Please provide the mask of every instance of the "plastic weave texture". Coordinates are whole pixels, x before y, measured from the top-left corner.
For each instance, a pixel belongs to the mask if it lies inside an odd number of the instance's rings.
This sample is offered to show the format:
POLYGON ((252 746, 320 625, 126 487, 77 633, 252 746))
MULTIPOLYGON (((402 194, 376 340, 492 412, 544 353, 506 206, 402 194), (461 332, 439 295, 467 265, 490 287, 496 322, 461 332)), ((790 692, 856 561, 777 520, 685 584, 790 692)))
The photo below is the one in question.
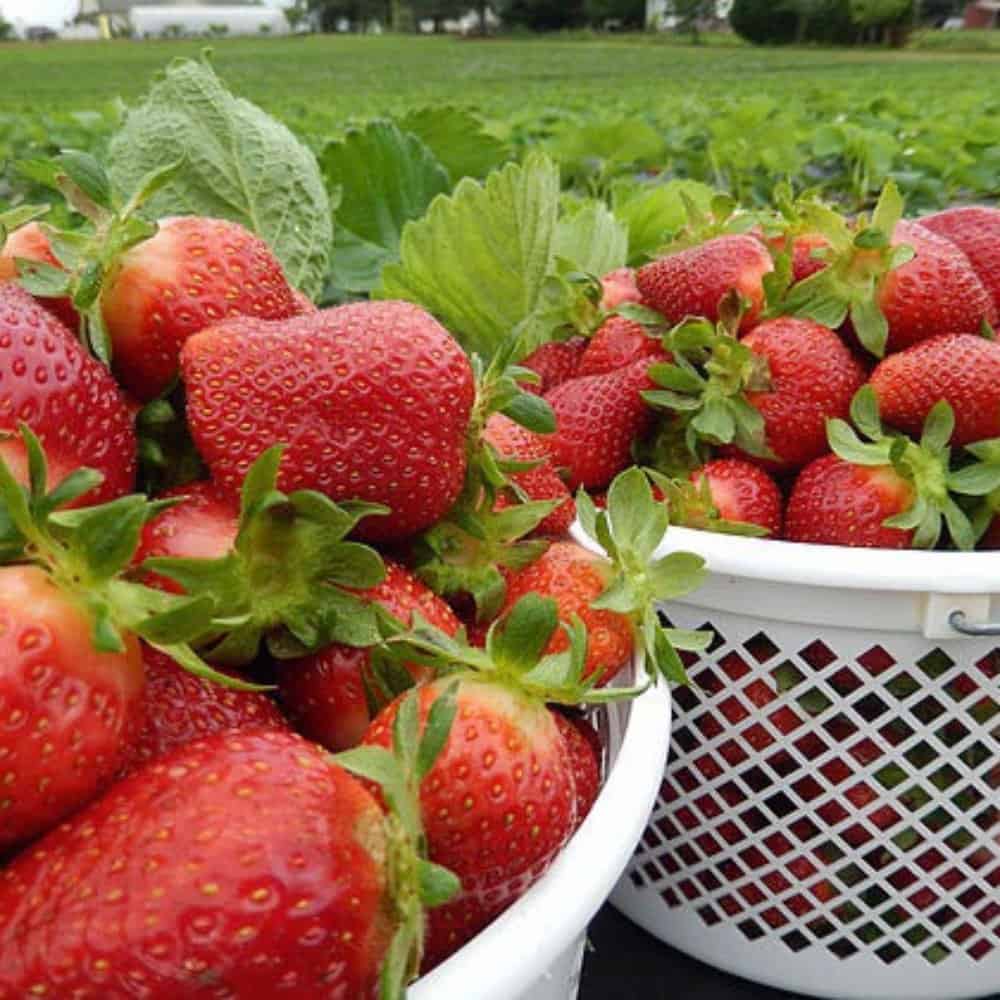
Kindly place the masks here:
POLYGON ((937 642, 915 634, 803 625, 678 604, 664 610, 674 625, 712 629, 715 638, 707 653, 687 663, 692 686, 674 690, 675 718, 669 762, 649 825, 614 899, 620 907, 664 940, 740 975, 819 996, 934 998, 985 996, 1000 993, 1000 648, 995 640, 965 639, 937 642))

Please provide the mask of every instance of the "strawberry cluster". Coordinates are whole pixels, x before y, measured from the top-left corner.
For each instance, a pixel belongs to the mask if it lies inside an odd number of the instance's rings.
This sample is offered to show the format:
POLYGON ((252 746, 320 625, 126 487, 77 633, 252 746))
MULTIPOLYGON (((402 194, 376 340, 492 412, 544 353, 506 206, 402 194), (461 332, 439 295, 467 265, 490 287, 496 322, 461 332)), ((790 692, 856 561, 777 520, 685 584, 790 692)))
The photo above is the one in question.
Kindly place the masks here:
POLYGON ((902 203, 890 183, 871 216, 846 219, 823 204, 782 200, 780 213, 738 213, 684 233, 658 257, 633 272, 614 272, 603 279, 605 317, 591 336, 544 344, 523 362, 537 372, 558 424, 551 448, 555 463, 567 470, 569 483, 599 492, 619 470, 634 462, 646 466, 678 525, 803 542, 849 546, 989 548, 1000 547, 1000 346, 992 333, 1000 308, 1000 209, 983 207, 953 208, 916 221, 902 220, 902 203))
MULTIPOLYGON (((703 561, 685 553, 654 560, 669 515, 638 468, 616 477, 581 422, 574 446, 569 387, 591 378, 623 410, 649 382, 645 333, 638 365, 629 337, 591 341, 579 377, 541 399, 535 374, 517 363, 519 338, 487 364, 469 355, 429 312, 405 301, 369 301, 318 310, 293 289, 267 245, 234 222, 191 216, 141 222, 87 173, 55 169, 60 184, 91 225, 75 238, 31 221, 11 232, 4 249, 0 302, 0 776, 0 996, 304 996, 397 997, 415 976, 447 958, 540 879, 592 806, 600 788, 604 746, 582 708, 640 693, 620 676, 643 649, 651 677, 683 678, 679 651, 704 649, 708 636, 662 627, 654 601, 698 586, 703 561), (609 555, 601 559, 567 538, 576 515, 609 555), (604 512, 572 486, 609 486, 604 512)), ((653 410, 616 431, 622 462, 653 410)))

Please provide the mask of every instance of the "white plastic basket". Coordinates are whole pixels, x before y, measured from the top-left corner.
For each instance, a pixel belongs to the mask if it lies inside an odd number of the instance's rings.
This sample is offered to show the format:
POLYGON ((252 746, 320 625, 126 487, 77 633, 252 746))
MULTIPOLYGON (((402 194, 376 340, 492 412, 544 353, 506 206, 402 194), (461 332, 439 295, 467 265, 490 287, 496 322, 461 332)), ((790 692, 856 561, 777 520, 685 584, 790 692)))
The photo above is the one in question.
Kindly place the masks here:
POLYGON ((600 710, 596 717, 607 747, 606 779, 600 794, 589 815, 546 874, 526 895, 455 955, 419 981, 407 993, 412 1000, 574 1000, 577 996, 587 926, 623 871, 647 821, 660 786, 669 739, 671 704, 665 685, 650 689, 632 703, 617 703, 600 710))
POLYGON ((934 553, 862 550, 767 541, 672 529, 662 550, 696 551, 706 557, 711 575, 702 590, 661 610, 678 627, 714 629, 716 639, 707 654, 688 663, 692 686, 675 690, 671 757, 650 825, 611 901, 655 936, 709 964, 763 983, 815 996, 875 1000, 943 1000, 990 996, 1000 989, 1000 638, 961 636, 949 622, 956 610, 970 623, 1000 622, 1000 553, 934 553))

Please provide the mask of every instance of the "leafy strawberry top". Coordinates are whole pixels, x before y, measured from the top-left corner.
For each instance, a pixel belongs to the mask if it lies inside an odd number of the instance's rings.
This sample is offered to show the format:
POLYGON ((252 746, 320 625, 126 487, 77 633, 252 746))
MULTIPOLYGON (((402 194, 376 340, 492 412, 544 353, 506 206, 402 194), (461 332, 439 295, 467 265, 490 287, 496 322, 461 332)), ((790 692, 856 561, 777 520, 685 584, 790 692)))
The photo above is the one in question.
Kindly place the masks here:
POLYGON ((385 513, 387 508, 359 502, 335 503, 321 493, 305 489, 286 495, 275 488, 283 445, 276 445, 262 453, 248 472, 242 488, 239 530, 233 549, 218 559, 151 558, 141 566, 178 582, 191 596, 212 600, 225 618, 217 622, 215 634, 202 643, 206 657, 215 662, 234 666, 252 662, 263 642, 276 658, 298 657, 334 642, 367 647, 379 641, 375 609, 354 592, 372 587, 383 579, 386 570, 376 550, 346 538, 363 517, 385 513))
POLYGON ((231 687, 255 688, 213 670, 194 653, 190 645, 212 628, 217 603, 208 595, 175 596, 129 581, 123 575, 130 565, 144 524, 177 500, 150 501, 142 494, 127 495, 98 506, 68 510, 60 509, 101 483, 101 475, 92 469, 77 469, 49 491, 47 461, 39 441, 26 425, 20 427, 28 458, 29 486, 20 486, 5 463, 0 459, 0 561, 7 563, 32 563, 44 568, 59 587, 85 607, 93 622, 93 645, 101 652, 122 652, 125 648, 123 632, 132 632, 164 652, 193 673, 231 687))

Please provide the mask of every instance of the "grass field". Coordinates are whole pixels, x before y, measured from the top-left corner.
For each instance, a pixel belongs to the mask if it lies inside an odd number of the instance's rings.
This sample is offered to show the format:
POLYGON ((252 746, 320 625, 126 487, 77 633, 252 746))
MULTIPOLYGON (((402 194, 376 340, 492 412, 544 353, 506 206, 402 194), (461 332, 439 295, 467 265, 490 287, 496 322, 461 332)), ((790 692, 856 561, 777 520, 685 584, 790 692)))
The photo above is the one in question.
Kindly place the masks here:
MULTIPOLYGON (((478 110, 490 130, 516 153, 541 142, 567 164, 571 175, 585 174, 591 194, 609 177, 606 164, 653 166, 666 174, 705 180, 751 202, 767 197, 776 178, 790 178, 797 188, 816 186, 851 205, 864 205, 891 174, 917 205, 934 205, 958 198, 1000 198, 1000 56, 986 52, 789 49, 681 45, 644 36, 633 37, 467 41, 451 38, 313 36, 279 39, 232 39, 213 42, 214 66, 231 88, 282 119, 317 151, 355 122, 424 105, 454 104, 478 110), (652 128, 660 143, 640 142, 644 154, 622 162, 622 139, 652 128)), ((156 71, 177 56, 196 56, 206 44, 195 40, 0 46, 0 161, 51 154, 63 145, 101 149, 119 119, 117 100, 138 101, 156 71)), ((24 196, 6 170, 0 177, 0 204, 24 196)))

